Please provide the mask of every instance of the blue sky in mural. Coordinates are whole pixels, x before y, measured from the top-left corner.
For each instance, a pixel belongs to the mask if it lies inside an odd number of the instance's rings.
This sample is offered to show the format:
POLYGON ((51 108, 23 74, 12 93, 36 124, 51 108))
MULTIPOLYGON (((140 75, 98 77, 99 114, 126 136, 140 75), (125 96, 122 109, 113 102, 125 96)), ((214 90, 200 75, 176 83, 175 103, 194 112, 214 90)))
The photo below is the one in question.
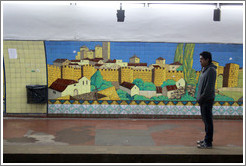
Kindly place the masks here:
MULTIPOLYGON (((153 64, 158 57, 162 57, 166 59, 166 64, 174 63, 173 62, 176 48, 178 43, 167 43, 133 42, 110 42, 111 50, 111 59, 121 59, 125 62, 129 62, 129 58, 135 55, 139 57, 141 63, 148 63, 148 65, 153 64)), ((224 66, 228 63, 235 63, 240 65, 240 67, 243 67, 243 44, 195 44, 195 47, 193 57, 193 68, 197 71, 201 70, 199 59, 199 54, 203 51, 207 51, 211 52, 213 56, 213 60, 218 61, 220 66, 224 66)), ((80 48, 82 46, 86 45, 90 50, 94 50, 95 46, 99 44, 102 46, 102 42, 91 42, 69 41, 45 41, 45 45, 47 56, 47 64, 53 64, 53 61, 59 58, 65 58, 70 60, 74 60, 76 55, 80 48)))

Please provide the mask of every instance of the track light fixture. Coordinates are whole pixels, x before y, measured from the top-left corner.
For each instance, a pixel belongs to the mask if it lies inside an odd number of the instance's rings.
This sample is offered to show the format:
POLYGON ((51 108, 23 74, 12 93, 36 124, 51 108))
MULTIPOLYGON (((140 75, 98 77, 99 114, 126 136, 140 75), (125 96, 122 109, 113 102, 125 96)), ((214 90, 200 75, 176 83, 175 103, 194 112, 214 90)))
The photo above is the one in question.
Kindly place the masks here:
POLYGON ((117 10, 117 22, 124 22, 125 14, 125 10, 122 10, 122 2, 120 5, 120 10, 117 10))
POLYGON ((217 7, 218 8, 214 9, 213 21, 220 21, 221 19, 221 14, 220 5, 221 4, 217 3, 217 7))

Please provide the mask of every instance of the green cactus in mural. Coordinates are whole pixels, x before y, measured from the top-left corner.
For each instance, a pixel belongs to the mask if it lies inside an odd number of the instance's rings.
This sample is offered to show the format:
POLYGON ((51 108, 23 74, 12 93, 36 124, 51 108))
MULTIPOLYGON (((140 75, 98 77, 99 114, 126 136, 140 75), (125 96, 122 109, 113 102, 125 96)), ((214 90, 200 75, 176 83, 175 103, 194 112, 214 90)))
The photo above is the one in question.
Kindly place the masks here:
POLYGON ((135 79, 132 83, 136 85, 136 87, 137 85, 139 89, 142 90, 144 89, 144 81, 141 79, 135 79))
POLYGON ((95 92, 96 101, 97 100, 98 100, 97 92, 108 88, 113 86, 111 82, 109 81, 103 80, 103 76, 102 76, 100 71, 98 69, 98 72, 97 70, 91 78, 91 90, 95 92))
POLYGON ((174 60, 174 62, 181 62, 179 63, 183 64, 183 48, 184 44, 183 43, 179 43, 177 46, 175 53, 174 60))
POLYGON ((162 88, 168 85, 176 85, 176 82, 174 80, 170 79, 167 79, 169 80, 164 81, 162 85, 161 86, 162 88))
POLYGON ((195 86, 197 82, 196 77, 196 73, 195 69, 191 69, 191 71, 189 79, 188 84, 190 84, 194 86, 195 86))
POLYGON ((97 70, 91 78, 91 85, 94 85, 96 89, 98 89, 102 86, 103 82, 103 77, 100 72, 99 69, 98 72, 97 70))
POLYGON ((136 85, 137 85, 140 90, 146 91, 150 90, 151 91, 155 91, 156 89, 155 83, 154 85, 152 82, 145 82, 141 79, 135 79, 132 83, 136 85))
POLYGON ((193 64, 193 56, 195 44, 192 44, 188 43, 190 44, 185 44, 184 50, 183 63, 183 68, 184 78, 187 84, 190 84, 195 86, 197 82, 196 77, 196 72, 193 68, 192 70, 193 64))

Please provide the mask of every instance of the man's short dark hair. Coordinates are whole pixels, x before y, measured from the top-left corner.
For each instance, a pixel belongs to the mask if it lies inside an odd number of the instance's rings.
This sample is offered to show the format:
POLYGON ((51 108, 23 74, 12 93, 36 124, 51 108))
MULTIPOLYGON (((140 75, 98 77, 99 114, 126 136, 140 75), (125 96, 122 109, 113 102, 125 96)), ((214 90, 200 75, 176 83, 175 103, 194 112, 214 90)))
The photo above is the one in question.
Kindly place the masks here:
POLYGON ((210 52, 204 51, 201 53, 200 54, 205 60, 209 59, 209 65, 212 61, 212 54, 210 52))

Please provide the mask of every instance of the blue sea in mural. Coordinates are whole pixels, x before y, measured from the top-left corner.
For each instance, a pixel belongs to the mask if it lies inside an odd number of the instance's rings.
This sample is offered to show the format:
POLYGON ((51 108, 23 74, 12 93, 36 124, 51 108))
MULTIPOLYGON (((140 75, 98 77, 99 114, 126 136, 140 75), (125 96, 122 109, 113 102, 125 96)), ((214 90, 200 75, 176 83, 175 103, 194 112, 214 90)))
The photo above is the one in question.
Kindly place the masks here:
MULTIPOLYGON (((148 65, 155 64, 155 60, 159 57, 162 57, 166 59, 166 64, 170 64, 173 63, 175 53, 178 43, 161 43, 139 42, 110 42, 111 53, 110 56, 111 59, 121 59, 125 62, 129 62, 129 58, 135 55, 139 57, 141 63, 147 63, 148 65)), ((224 66, 228 63, 235 63, 240 65, 240 67, 243 67, 243 44, 204 44, 200 43, 195 45, 193 57, 193 68, 197 71, 202 70, 199 61, 199 54, 203 51, 207 51, 211 52, 213 56, 213 60, 219 62, 219 66, 224 66)), ((47 64, 53 64, 53 61, 59 58, 65 58, 70 60, 74 60, 76 55, 79 51, 81 46, 87 46, 90 50, 94 50, 96 45, 102 46, 102 42, 93 42, 71 41, 45 41, 45 46, 47 58, 47 64)))

